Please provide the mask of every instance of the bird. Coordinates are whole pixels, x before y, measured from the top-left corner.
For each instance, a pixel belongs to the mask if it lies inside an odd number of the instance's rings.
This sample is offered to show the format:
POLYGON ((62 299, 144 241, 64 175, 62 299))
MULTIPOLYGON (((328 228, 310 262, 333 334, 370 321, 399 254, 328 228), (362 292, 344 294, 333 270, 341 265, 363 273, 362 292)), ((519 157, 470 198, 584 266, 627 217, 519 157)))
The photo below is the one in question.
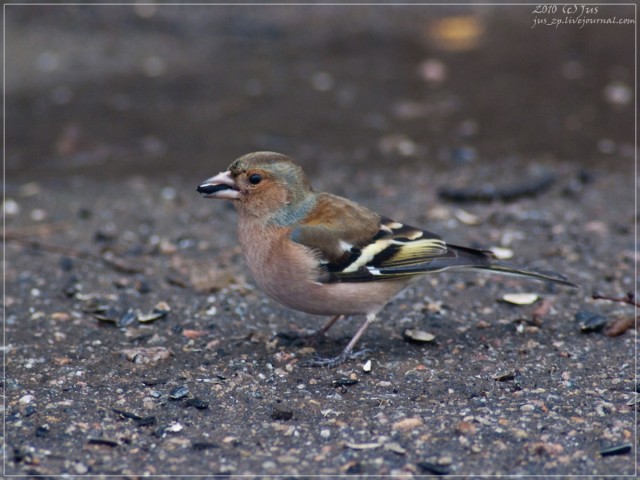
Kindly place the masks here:
POLYGON ((238 213, 238 239, 248 267, 256 283, 272 298, 291 309, 332 318, 311 338, 323 336, 337 321, 346 316, 364 315, 365 320, 339 355, 327 358, 317 357, 306 365, 334 367, 370 351, 354 349, 357 343, 385 306, 414 280, 425 275, 450 270, 469 270, 519 276, 573 287, 577 286, 557 273, 536 271, 499 261, 491 251, 447 244, 439 235, 388 218, 344 197, 314 190, 300 165, 289 157, 280 153, 260 151, 244 155, 232 162, 228 169, 202 182, 196 189, 205 198, 231 200, 238 213))

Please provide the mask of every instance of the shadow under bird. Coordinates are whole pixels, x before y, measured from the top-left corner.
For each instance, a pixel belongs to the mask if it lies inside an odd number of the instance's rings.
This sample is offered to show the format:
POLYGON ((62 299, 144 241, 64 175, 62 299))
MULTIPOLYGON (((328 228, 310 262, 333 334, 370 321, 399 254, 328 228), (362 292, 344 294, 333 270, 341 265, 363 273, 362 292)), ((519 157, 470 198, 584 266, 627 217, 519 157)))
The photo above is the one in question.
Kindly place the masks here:
POLYGON ((366 319, 339 356, 332 358, 318 358, 308 364, 316 366, 336 366, 363 353, 354 351, 354 346, 385 305, 416 277, 446 270, 461 269, 520 276, 573 287, 577 286, 558 274, 532 271, 497 260, 492 252, 447 244, 438 235, 383 217, 348 199, 328 193, 314 191, 300 166, 285 155, 272 152, 254 152, 238 158, 223 172, 203 182, 197 189, 205 198, 231 199, 239 214, 238 232, 240 244, 254 280, 268 295, 288 307, 311 314, 332 316, 331 320, 314 335, 323 335, 341 316, 364 315, 366 319))

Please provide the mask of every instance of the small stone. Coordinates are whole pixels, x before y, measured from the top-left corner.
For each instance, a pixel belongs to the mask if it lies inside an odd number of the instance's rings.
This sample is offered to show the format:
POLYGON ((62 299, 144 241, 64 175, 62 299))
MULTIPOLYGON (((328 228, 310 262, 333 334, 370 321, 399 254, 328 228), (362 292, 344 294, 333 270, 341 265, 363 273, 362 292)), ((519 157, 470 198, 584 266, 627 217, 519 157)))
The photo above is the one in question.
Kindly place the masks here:
POLYGON ((286 407, 278 404, 274 404, 272 408, 271 413, 271 419, 278 421, 285 421, 290 420, 293 416, 293 411, 286 407))
POLYGON ((5 215, 14 216, 19 214, 20 213, 20 209, 19 205, 15 200, 11 199, 6 199, 3 204, 3 208, 5 215))
POLYGON ((439 84, 445 81, 447 77, 447 67, 441 60, 433 58, 424 60, 420 65, 418 69, 420 77, 425 81, 429 83, 439 84))
POLYGON ((406 418, 396 422, 391 427, 396 430, 411 430, 418 427, 422 425, 423 423, 422 419, 418 417, 414 417, 410 418, 406 418))
POLYGON ((167 201, 171 201, 175 200, 177 195, 176 192, 175 188, 166 186, 168 187, 166 187, 162 188, 161 193, 162 198, 167 201))
POLYGON ((183 430, 185 428, 179 423, 176 422, 171 424, 163 430, 166 432, 175 433, 177 433, 183 430))
POLYGON ((41 209, 35 209, 31 211, 30 216, 31 220, 36 221, 42 221, 46 219, 47 218, 47 214, 45 210, 41 209))
POLYGON ((332 89, 334 85, 334 80, 332 75, 327 72, 322 71, 316 72, 311 76, 311 83, 314 89, 318 91, 328 91, 332 89))
POLYGON ((162 58, 158 56, 150 56, 143 59, 142 65, 142 69, 148 77, 158 77, 164 75, 167 69, 166 61, 162 58))
POLYGON ((622 106, 630 104, 633 98, 633 91, 631 87, 620 81, 613 81, 604 88, 604 96, 608 103, 613 105, 622 106))
POLYGON ((277 464, 273 461, 272 460, 268 460, 264 462, 263 461, 262 468, 264 470, 273 470, 277 468, 277 464))
POLYGON ((182 335, 187 338, 190 339, 194 339, 198 338, 207 334, 207 331, 188 329, 186 329, 182 331, 182 335))
POLYGON ((372 364, 371 360, 367 360, 363 366, 362 367, 363 371, 366 373, 370 373, 372 370, 372 364))
POLYGON ((460 421, 456 426, 456 431, 461 434, 466 435, 473 435, 477 432, 477 428, 473 423, 466 421, 460 421))
POLYGON ((322 429, 320 432, 320 436, 325 439, 327 439, 330 437, 331 433, 329 429, 322 429))

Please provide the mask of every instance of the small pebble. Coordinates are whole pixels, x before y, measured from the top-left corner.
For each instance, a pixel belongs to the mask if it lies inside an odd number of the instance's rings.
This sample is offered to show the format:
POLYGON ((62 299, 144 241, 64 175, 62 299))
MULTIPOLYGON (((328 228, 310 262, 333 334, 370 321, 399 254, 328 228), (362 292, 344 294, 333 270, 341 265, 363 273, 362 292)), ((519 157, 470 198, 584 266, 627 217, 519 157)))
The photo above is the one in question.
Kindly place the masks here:
POLYGON ((9 215, 11 216, 18 215, 20 212, 20 208, 18 203, 14 200, 10 199, 6 199, 6 200, 3 204, 3 208, 5 215, 9 215))
POLYGON ((183 430, 185 428, 181 424, 176 422, 171 424, 163 430, 166 432, 175 433, 177 433, 183 430))
POLYGON ((366 373, 370 373, 372 370, 372 364, 371 360, 367 360, 363 366, 362 367, 363 371, 366 373))
POLYGON ((59 262, 60 269, 66 272, 72 271, 74 264, 74 260, 66 256, 62 256, 59 262))
POLYGON ((276 404, 272 408, 271 414, 271 418, 278 421, 283 420, 290 420, 293 416, 293 411, 290 409, 284 406, 276 404))
POLYGON ((31 211, 30 216, 31 220, 36 221, 42 221, 46 219, 47 218, 47 214, 45 210, 41 209, 35 209, 31 211))
POLYGON ((150 56, 143 59, 142 64, 142 69, 145 74, 149 77, 158 77, 164 75, 167 69, 166 61, 162 58, 158 56, 150 56))
POLYGON ((176 190, 172 187, 167 187, 169 186, 165 187, 161 190, 161 194, 164 200, 171 201, 175 200, 176 196, 176 190))
POLYGON ((138 293, 142 294, 146 294, 150 292, 151 292, 151 287, 149 283, 145 280, 137 280, 135 284, 135 288, 138 293))
POLYGON ((327 72, 322 71, 316 72, 311 76, 311 83, 314 89, 318 91, 328 91, 332 89, 334 85, 334 80, 332 75, 327 72))
POLYGON ((618 106, 622 106, 630 104, 633 98, 633 89, 628 85, 619 81, 613 81, 604 88, 604 96, 608 103, 618 106))
POLYGON ((441 60, 433 58, 429 58, 420 63, 418 70, 420 77, 425 81, 429 83, 439 84, 445 81, 447 77, 447 67, 441 60))

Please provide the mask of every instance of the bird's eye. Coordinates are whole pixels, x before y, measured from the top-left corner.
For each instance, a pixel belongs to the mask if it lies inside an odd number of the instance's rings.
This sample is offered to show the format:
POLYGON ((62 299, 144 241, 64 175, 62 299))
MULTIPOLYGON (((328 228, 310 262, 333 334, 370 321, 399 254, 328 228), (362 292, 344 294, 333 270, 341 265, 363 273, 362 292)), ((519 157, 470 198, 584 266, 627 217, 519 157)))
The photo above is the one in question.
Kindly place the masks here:
POLYGON ((252 185, 256 185, 260 183, 262 180, 262 176, 258 174, 251 174, 249 177, 249 181, 252 185))

